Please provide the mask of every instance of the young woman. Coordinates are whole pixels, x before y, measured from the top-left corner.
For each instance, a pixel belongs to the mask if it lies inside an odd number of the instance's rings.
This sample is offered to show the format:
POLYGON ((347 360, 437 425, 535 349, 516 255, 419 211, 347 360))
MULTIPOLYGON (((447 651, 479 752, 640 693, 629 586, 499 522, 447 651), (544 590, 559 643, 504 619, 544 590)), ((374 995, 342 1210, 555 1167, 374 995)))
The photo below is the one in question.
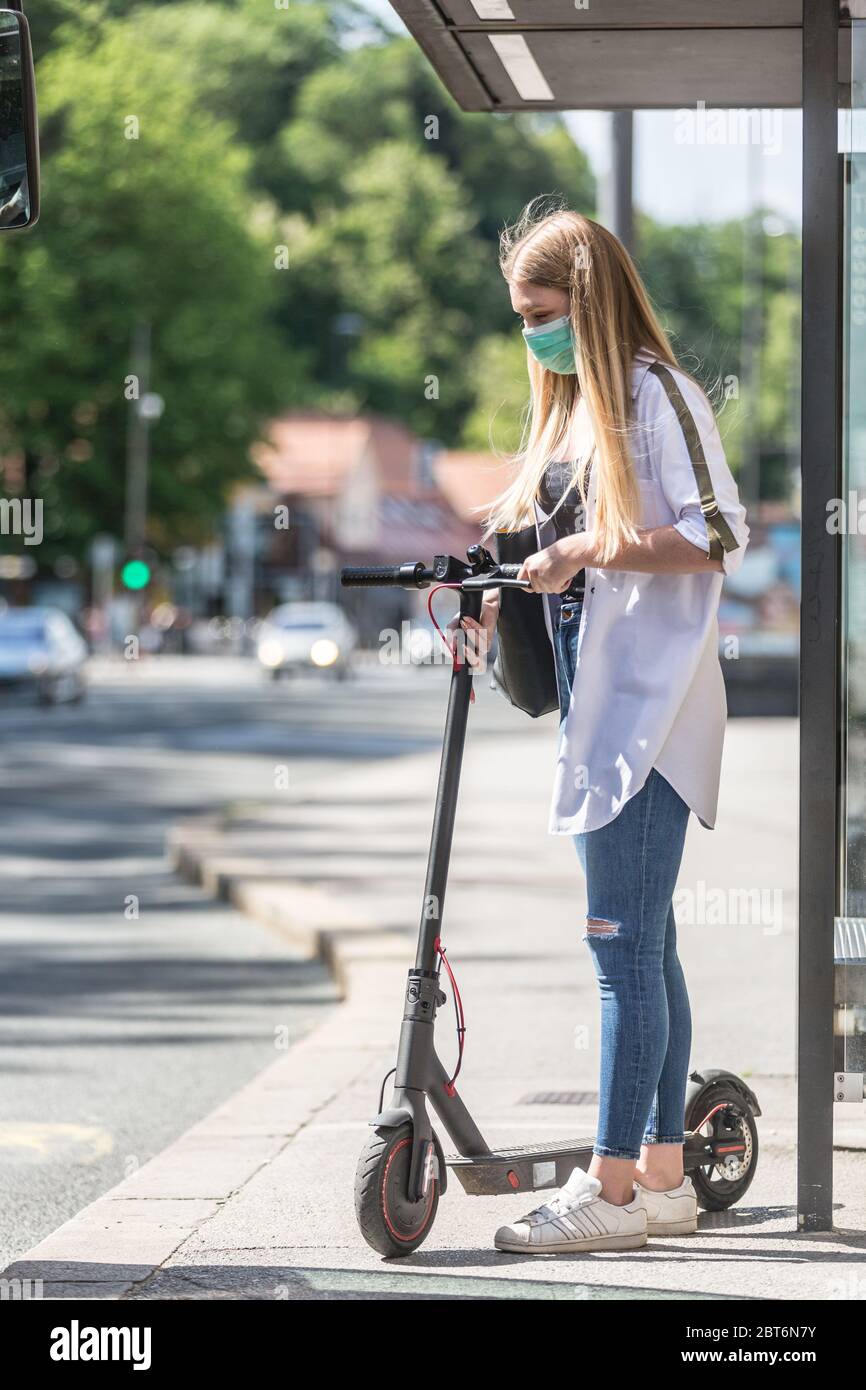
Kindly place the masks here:
MULTIPOLYGON (((709 400, 695 381, 679 367, 630 256, 614 234, 582 215, 564 209, 536 217, 531 203, 516 226, 502 235, 501 266, 528 348, 531 411, 514 480, 490 510, 490 529, 513 530, 535 524, 538 546, 521 571, 544 601, 560 691, 561 720, 549 832, 573 836, 586 879, 588 906, 585 933, 602 999, 599 1125, 589 1170, 575 1169, 565 1187, 520 1220, 495 1232, 496 1248, 531 1253, 631 1248, 651 1237, 696 1230, 696 1193, 683 1171, 684 1110, 691 1037, 690 1003, 677 953, 673 900, 690 810, 707 829, 714 826, 726 708, 718 650, 717 611, 723 580, 742 560, 749 533, 709 400)), ((471 639, 482 648, 497 623, 498 592, 489 593, 471 639)))

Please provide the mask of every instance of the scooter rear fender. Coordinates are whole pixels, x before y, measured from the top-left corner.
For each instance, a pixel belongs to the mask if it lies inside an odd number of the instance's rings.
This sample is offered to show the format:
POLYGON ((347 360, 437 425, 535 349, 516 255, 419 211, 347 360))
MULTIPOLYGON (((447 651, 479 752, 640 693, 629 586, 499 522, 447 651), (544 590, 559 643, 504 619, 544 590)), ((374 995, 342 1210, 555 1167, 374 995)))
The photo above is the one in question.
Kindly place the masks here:
POLYGON ((739 1076, 723 1069, 694 1070, 689 1076, 686 1097, 686 1113, 690 1111, 693 1104, 702 1093, 709 1090, 720 1082, 727 1082, 742 1096, 744 1103, 748 1105, 753 1115, 758 1116, 762 1114, 757 1098, 752 1090, 739 1076))

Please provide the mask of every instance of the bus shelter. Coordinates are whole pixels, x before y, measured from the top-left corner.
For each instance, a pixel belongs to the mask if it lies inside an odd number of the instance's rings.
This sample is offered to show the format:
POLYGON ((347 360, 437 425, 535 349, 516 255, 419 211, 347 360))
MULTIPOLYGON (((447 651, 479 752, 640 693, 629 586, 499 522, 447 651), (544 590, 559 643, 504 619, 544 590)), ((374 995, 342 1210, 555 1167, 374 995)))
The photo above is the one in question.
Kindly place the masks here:
POLYGON ((730 0, 722 7, 696 0, 471 0, 392 0, 393 6, 462 110, 494 112, 711 108, 802 109, 802 121, 801 570, 799 705, 799 855, 797 1066, 797 1202, 800 1230, 831 1230, 834 1102, 863 1103, 866 1056, 866 539, 866 503, 866 490, 866 346, 866 0, 730 0))

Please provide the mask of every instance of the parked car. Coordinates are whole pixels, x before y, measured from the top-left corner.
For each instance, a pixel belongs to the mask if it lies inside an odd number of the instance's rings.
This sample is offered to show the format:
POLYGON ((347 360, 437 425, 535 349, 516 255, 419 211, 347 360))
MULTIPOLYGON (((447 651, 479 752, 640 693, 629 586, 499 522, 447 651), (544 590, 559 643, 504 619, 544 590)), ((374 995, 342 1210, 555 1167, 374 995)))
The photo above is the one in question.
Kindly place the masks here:
POLYGON ((84 668, 88 653, 87 645, 67 615, 62 610, 46 607, 7 608, 0 611, 0 692, 16 692, 34 697, 42 703, 51 704, 63 701, 81 701, 86 691, 84 668))
POLYGON ((277 606, 263 621, 258 635, 257 656, 261 664, 274 677, 301 669, 331 671, 340 679, 349 674, 351 654, 356 645, 357 637, 353 625, 339 606, 329 602, 292 602, 277 606))

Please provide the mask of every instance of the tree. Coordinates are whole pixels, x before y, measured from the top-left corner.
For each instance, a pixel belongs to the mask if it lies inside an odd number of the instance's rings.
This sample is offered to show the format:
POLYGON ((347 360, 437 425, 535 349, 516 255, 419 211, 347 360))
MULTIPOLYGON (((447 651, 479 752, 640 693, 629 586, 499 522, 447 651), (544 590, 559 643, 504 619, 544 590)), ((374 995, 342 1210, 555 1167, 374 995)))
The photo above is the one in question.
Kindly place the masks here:
POLYGON ((479 344, 470 375, 474 406, 467 418, 461 442, 466 449, 478 451, 491 451, 504 458, 514 454, 520 445, 523 426, 529 414, 530 398, 526 346, 519 328, 510 336, 492 335, 479 344))
POLYGON ((301 394, 304 355, 281 344, 267 320, 276 280, 275 233, 270 210, 258 205, 250 183, 250 159, 226 121, 216 120, 198 105, 196 88, 165 60, 160 43, 147 44, 131 27, 112 23, 95 32, 85 25, 39 64, 43 125, 43 217, 33 233, 0 241, 3 312, 0 318, 0 450, 27 456, 31 480, 45 503, 46 559, 59 549, 79 554, 95 530, 121 531, 123 510, 130 336, 137 319, 150 321, 153 341, 152 389, 165 399, 165 414, 153 433, 151 480, 152 539, 161 544, 207 536, 232 482, 251 471, 246 454, 263 418, 301 394))
POLYGON ((756 349, 759 368, 756 399, 750 398, 743 357, 745 301, 744 254, 744 220, 738 219, 715 225, 663 226, 642 215, 638 220, 639 266, 682 364, 709 388, 719 413, 719 425, 728 458, 735 473, 741 467, 749 435, 757 438, 763 496, 784 496, 788 492, 788 467, 797 445, 798 428, 790 386, 795 370, 799 313, 798 267, 800 251, 799 237, 776 226, 767 209, 752 214, 756 224, 762 308, 761 337, 756 349))
POLYGON ((457 443, 475 399, 470 385, 478 345, 493 332, 513 333, 514 317, 497 262, 500 229, 539 188, 539 182, 589 210, 595 187, 586 159, 558 120, 462 114, 412 42, 400 39, 360 48, 324 65, 304 81, 279 141, 286 172, 281 204, 295 206, 285 225, 296 274, 287 280, 282 322, 312 348, 315 401, 381 411, 447 443, 457 443), (347 312, 358 325, 354 337, 335 347, 335 330, 347 312))

